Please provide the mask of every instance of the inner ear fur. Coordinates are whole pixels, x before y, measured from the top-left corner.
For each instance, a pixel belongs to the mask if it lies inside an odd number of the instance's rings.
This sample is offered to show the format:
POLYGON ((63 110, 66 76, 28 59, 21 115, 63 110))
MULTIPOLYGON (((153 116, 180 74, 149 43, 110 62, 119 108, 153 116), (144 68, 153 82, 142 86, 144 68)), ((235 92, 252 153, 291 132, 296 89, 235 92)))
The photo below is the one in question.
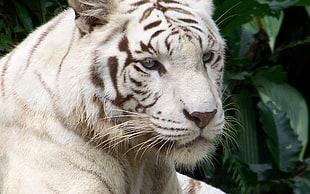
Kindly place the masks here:
POLYGON ((75 10, 76 16, 76 24, 78 28, 79 28, 81 32, 86 34, 91 32, 92 30, 93 32, 94 27, 106 24, 107 22, 107 18, 109 14, 113 9, 113 1, 111 0, 68 0, 68 2, 69 6, 73 8, 75 10))

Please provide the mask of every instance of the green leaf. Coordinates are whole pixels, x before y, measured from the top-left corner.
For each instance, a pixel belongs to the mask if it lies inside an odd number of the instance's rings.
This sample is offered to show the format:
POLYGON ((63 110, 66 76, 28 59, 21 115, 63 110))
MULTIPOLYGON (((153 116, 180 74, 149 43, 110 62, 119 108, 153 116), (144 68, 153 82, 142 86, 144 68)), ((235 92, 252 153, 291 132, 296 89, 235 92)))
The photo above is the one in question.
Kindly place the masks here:
POLYGON ((236 73, 232 72, 227 72, 226 77, 226 79, 235 80, 244 80, 248 78, 248 77, 252 75, 248 72, 243 71, 245 72, 240 72, 236 73))
POLYGON ((216 21, 220 28, 224 32, 240 27, 241 25, 251 21, 254 17, 259 16, 261 17, 270 14, 270 9, 268 5, 266 4, 261 4, 257 2, 254 0, 227 0, 222 3, 223 4, 218 5, 216 10, 214 14, 214 17, 216 21))
POLYGON ((255 114, 255 107, 252 101, 251 94, 248 90, 242 90, 239 94, 235 94, 234 96, 234 100, 238 105, 238 113, 237 118, 239 118, 241 126, 243 127, 243 129, 240 133, 240 142, 239 147, 240 151, 243 161, 244 161, 249 164, 258 163, 259 161, 259 157, 258 159, 259 153, 257 136, 257 132, 256 125, 257 127, 256 120, 257 118, 255 114))
POLYGON ((13 1, 16 11, 16 12, 20 20, 27 31, 30 32, 32 31, 34 27, 33 26, 32 20, 26 8, 20 4, 20 3, 15 0, 13 1))
POLYGON ((256 0, 261 3, 265 3, 269 5, 272 10, 282 10, 286 8, 290 7, 298 3, 301 0, 256 0))
POLYGON ((310 6, 310 1, 308 0, 299 0, 299 2, 294 6, 310 6))
POLYGON ((257 174, 254 172, 250 170, 249 166, 240 159, 239 154, 235 148, 236 147, 228 147, 229 145, 228 144, 224 145, 223 154, 224 154, 223 158, 223 162, 225 166, 228 166, 227 172, 228 172, 230 176, 232 176, 233 181, 237 184, 241 193, 257 193, 257 174), (255 185, 256 186, 251 186, 251 185, 255 185))
MULTIPOLYGON (((281 26, 283 19, 283 12, 281 11, 278 17, 272 16, 267 16, 260 18, 261 21, 263 26, 262 26, 263 28, 267 33, 269 37, 269 44, 272 51, 274 50, 275 42, 281 26)), ((256 21, 253 20, 253 21, 242 26, 246 29, 251 30, 255 30, 257 33, 259 31, 256 21)))
POLYGON ((253 172, 257 173, 258 179, 259 181, 263 181, 267 180, 268 174, 270 170, 271 172, 272 168, 272 164, 250 164, 250 168, 253 172))
POLYGON ((295 184, 294 185, 294 194, 309 194, 310 192, 310 180, 306 178, 300 177, 295 177, 294 180, 295 184))
POLYGON ((310 6, 308 6, 304 8, 306 9, 306 10, 310 18, 310 6))
MULTIPOLYGON (((239 59, 243 59, 245 56, 250 46, 254 39, 254 34, 258 32, 255 30, 251 30, 243 28, 239 28, 232 30, 231 30, 226 34, 227 40, 228 38, 229 54, 230 52, 232 56, 234 56, 233 60, 239 59)), ((241 64, 242 62, 243 61, 238 61, 237 64, 241 64)), ((249 64, 252 65, 252 63, 249 64)))
POLYGON ((14 43, 12 39, 9 37, 1 33, 0 34, 0 51, 8 52, 9 51, 13 48, 14 43))
MULTIPOLYGON (((290 121, 290 126, 298 136, 298 138, 302 143, 302 150, 299 157, 301 161, 303 160, 305 151, 307 147, 308 139, 308 131, 309 121, 308 108, 305 100, 303 97, 296 89, 289 85, 284 83, 274 83, 267 79, 269 75, 265 74, 263 75, 254 77, 253 80, 255 85, 262 100, 265 104, 271 102, 277 109, 277 110, 285 112, 287 116, 290 121)), ((273 75, 276 76, 276 74, 273 75)))
POLYGON ((307 166, 306 170, 309 171, 310 171, 310 156, 308 159, 307 157, 304 161, 307 166))
MULTIPOLYGON (((256 87, 263 87, 267 84, 270 83, 281 84, 285 84, 287 81, 287 76, 285 71, 284 71, 282 66, 278 65, 275 66, 259 68, 256 73, 255 77, 252 77, 255 85, 256 85, 256 87), (264 83, 267 82, 269 83, 264 83)), ((261 88, 257 88, 259 89, 261 88)))
POLYGON ((258 106, 260 110, 260 120, 262 124, 263 129, 267 136, 267 144, 275 162, 281 171, 286 172, 291 172, 295 167, 299 159, 299 155, 301 147, 301 144, 293 130, 290 126, 290 121, 287 117, 285 112, 281 111, 277 111, 277 109, 270 101, 266 104, 259 102, 258 106))

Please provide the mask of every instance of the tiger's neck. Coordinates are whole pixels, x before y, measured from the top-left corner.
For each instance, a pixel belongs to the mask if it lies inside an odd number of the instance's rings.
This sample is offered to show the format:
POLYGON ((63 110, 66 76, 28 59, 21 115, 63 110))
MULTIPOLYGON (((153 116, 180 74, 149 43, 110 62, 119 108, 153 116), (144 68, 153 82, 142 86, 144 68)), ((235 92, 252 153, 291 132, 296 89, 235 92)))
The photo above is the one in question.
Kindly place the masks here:
POLYGON ((132 152, 127 154, 127 156, 121 157, 127 161, 129 165, 126 171, 129 172, 126 180, 130 181, 129 185, 130 191, 129 193, 172 193, 177 191, 179 187, 178 182, 174 180, 176 180, 176 175, 173 162, 164 161, 155 154, 151 152, 145 153, 143 155, 137 156, 136 152, 132 152))

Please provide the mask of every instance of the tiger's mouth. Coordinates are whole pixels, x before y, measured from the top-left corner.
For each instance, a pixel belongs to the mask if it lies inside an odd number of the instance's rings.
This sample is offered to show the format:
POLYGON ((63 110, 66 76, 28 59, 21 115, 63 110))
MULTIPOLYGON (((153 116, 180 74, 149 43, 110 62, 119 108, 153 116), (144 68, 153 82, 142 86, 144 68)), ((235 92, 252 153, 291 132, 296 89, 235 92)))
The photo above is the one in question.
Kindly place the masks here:
POLYGON ((199 144, 203 143, 207 143, 210 142, 211 144, 211 141, 205 138, 200 135, 201 136, 199 136, 191 141, 180 146, 183 147, 194 147, 199 144))
POLYGON ((191 148, 196 149, 194 148, 208 146, 212 144, 213 144, 213 140, 203 137, 200 135, 193 139, 185 142, 184 141, 168 139, 166 138, 161 138, 157 136, 159 135, 152 134, 151 137, 152 139, 156 139, 156 144, 155 142, 154 147, 158 149, 160 151, 171 151, 177 149, 187 148, 191 148))
POLYGON ((213 144, 215 139, 213 135, 203 135, 203 129, 200 129, 191 122, 182 121, 178 121, 170 118, 162 117, 149 116, 143 113, 143 116, 135 114, 128 114, 120 118, 118 117, 110 119, 116 124, 119 125, 122 130, 122 133, 126 135, 131 138, 136 139, 132 145, 134 147, 138 150, 145 150, 155 148, 156 152, 161 153, 168 154, 178 150, 191 149, 189 150, 200 149, 205 150, 213 144))

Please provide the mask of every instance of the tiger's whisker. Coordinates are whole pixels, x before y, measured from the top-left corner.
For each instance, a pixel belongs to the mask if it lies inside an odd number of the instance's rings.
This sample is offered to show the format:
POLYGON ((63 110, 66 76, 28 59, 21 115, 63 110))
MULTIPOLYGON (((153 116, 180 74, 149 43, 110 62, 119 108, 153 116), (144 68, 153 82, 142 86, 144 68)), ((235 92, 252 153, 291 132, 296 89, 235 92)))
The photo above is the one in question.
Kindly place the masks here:
POLYGON ((220 24, 217 22, 220 21, 222 17, 223 17, 233 9, 241 4, 241 2, 239 2, 237 3, 224 12, 224 13, 215 20, 215 23, 217 23, 217 25, 220 25, 222 22, 221 20, 220 24))

